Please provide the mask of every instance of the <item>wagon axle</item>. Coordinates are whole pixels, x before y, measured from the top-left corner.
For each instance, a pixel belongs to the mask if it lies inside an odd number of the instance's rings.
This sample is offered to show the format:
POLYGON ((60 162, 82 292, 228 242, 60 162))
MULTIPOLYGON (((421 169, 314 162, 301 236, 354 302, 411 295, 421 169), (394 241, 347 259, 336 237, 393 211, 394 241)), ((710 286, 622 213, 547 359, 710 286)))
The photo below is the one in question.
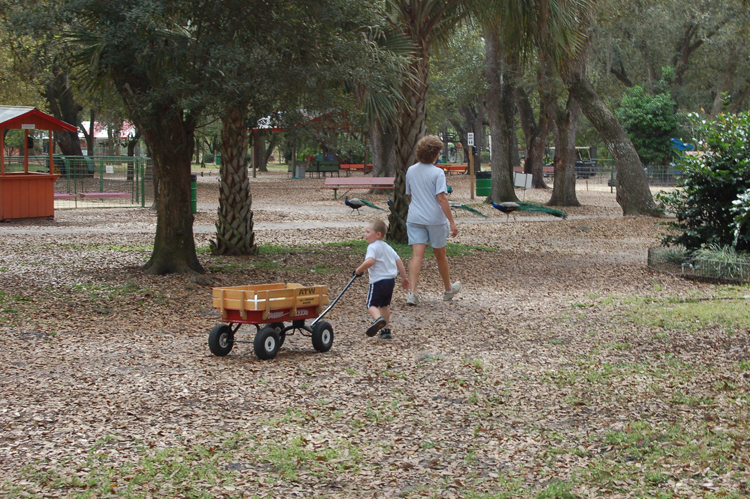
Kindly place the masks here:
POLYGON ((235 335, 243 323, 227 324, 218 324, 210 331, 208 342, 210 351, 217 356, 225 356, 230 353, 235 343, 252 343, 257 357, 262 360, 266 360, 274 358, 285 341, 287 334, 291 335, 298 331, 302 335, 311 337, 314 349, 319 352, 327 352, 332 347, 334 336, 332 325, 325 321, 319 321, 312 327, 304 325, 304 320, 300 325, 298 320, 290 326, 286 326, 282 323, 275 323, 267 324, 262 327, 256 323, 256 333, 253 341, 235 339, 235 335))

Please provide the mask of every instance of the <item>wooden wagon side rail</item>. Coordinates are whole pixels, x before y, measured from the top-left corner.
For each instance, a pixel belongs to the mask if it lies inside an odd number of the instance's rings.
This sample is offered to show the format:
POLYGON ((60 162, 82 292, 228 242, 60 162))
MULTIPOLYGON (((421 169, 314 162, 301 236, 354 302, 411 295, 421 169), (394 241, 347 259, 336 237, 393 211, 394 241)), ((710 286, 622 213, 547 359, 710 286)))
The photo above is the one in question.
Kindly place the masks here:
POLYGON ((328 302, 327 286, 312 286, 308 287, 293 283, 277 283, 275 284, 213 288, 213 306, 220 309, 223 321, 227 319, 229 311, 238 311, 242 321, 249 320, 248 311, 255 317, 260 311, 260 320, 271 322, 273 318, 271 313, 276 310, 283 310, 285 316, 288 312, 290 317, 294 317, 299 307, 314 307, 318 314, 328 302))

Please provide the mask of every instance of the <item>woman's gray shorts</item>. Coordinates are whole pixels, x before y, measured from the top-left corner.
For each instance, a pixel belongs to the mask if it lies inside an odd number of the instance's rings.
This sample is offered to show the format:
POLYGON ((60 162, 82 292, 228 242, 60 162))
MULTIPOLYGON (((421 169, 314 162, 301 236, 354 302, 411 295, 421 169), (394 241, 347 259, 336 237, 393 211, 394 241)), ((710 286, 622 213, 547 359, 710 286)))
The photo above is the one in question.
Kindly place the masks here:
POLYGON ((428 244, 433 248, 442 248, 446 246, 448 237, 450 233, 449 225, 446 220, 446 224, 434 225, 427 225, 407 223, 407 232, 409 245, 420 244, 428 244))

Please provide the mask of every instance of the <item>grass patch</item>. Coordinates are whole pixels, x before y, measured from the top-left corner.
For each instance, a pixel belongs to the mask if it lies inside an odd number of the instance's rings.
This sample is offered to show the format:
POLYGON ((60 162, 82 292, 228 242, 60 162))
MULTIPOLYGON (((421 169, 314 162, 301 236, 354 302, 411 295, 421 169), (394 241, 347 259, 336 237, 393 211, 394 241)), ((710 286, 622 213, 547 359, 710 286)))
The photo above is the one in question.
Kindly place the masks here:
POLYGON ((120 456, 118 439, 111 437, 104 438, 94 444, 82 462, 61 461, 56 465, 41 461, 25 466, 20 472, 21 478, 34 485, 21 487, 9 482, 0 483, 0 497, 44 497, 62 495, 84 499, 104 497, 173 497, 212 498, 236 487, 252 487, 260 478, 267 483, 292 483, 301 472, 323 478, 346 473, 358 474, 361 460, 358 448, 344 441, 311 442, 299 435, 287 440, 282 437, 257 436, 239 433, 229 434, 203 434, 199 440, 213 442, 201 445, 180 444, 164 447, 141 446, 134 449, 135 456, 127 462, 115 462, 120 456))
POLYGON ((675 330, 694 332, 704 329, 718 327, 729 331, 750 328, 750 317, 747 300, 739 296, 734 299, 730 296, 723 299, 673 299, 675 298, 645 300, 640 303, 633 303, 627 315, 633 323, 659 327, 675 330))
MULTIPOLYGON (((485 246, 459 244, 447 242, 446 255, 450 257, 464 256, 473 254, 479 251, 485 252, 495 252, 499 249, 485 246)), ((351 240, 324 244, 325 247, 339 248, 355 254, 364 254, 368 245, 366 241, 362 240, 351 240)), ((412 254, 412 248, 408 245, 387 241, 390 246, 403 258, 411 258, 412 254)), ((431 247, 428 247, 425 253, 426 258, 434 257, 434 253, 431 247)))
MULTIPOLYGON (((716 430, 700 422, 659 424, 653 421, 631 423, 625 429, 607 433, 603 441, 608 450, 581 471, 576 478, 578 482, 605 488, 617 492, 626 492, 633 497, 659 497, 660 492, 668 495, 671 491, 667 481, 682 482, 686 486, 681 492, 686 495, 696 494, 703 498, 705 491, 700 484, 730 472, 732 468, 732 450, 736 448, 737 439, 744 440, 747 435, 739 436, 716 430)), ((712 497, 737 497, 717 486, 712 497)))
POLYGON ((71 293, 84 293, 90 300, 122 300, 129 299, 136 296, 147 298, 152 297, 162 299, 167 297, 161 293, 147 288, 146 289, 131 281, 122 285, 96 284, 75 284, 70 288, 71 293))

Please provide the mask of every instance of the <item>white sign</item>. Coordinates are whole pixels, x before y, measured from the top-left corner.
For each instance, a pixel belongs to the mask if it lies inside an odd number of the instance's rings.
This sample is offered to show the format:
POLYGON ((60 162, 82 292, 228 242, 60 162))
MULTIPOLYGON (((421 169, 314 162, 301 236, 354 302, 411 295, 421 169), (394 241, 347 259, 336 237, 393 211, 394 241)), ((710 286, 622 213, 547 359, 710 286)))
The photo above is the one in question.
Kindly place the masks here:
POLYGON ((514 171, 514 186, 524 189, 530 189, 532 182, 532 174, 516 173, 514 171))
POLYGON ((470 146, 474 146, 474 133, 467 133, 467 145, 470 146))
POLYGON ((110 174, 114 174, 114 166, 112 165, 105 165, 105 173, 110 174))
POLYGON ((35 128, 35 124, 22 124, 22 125, 21 129, 32 130, 36 129, 35 128))

